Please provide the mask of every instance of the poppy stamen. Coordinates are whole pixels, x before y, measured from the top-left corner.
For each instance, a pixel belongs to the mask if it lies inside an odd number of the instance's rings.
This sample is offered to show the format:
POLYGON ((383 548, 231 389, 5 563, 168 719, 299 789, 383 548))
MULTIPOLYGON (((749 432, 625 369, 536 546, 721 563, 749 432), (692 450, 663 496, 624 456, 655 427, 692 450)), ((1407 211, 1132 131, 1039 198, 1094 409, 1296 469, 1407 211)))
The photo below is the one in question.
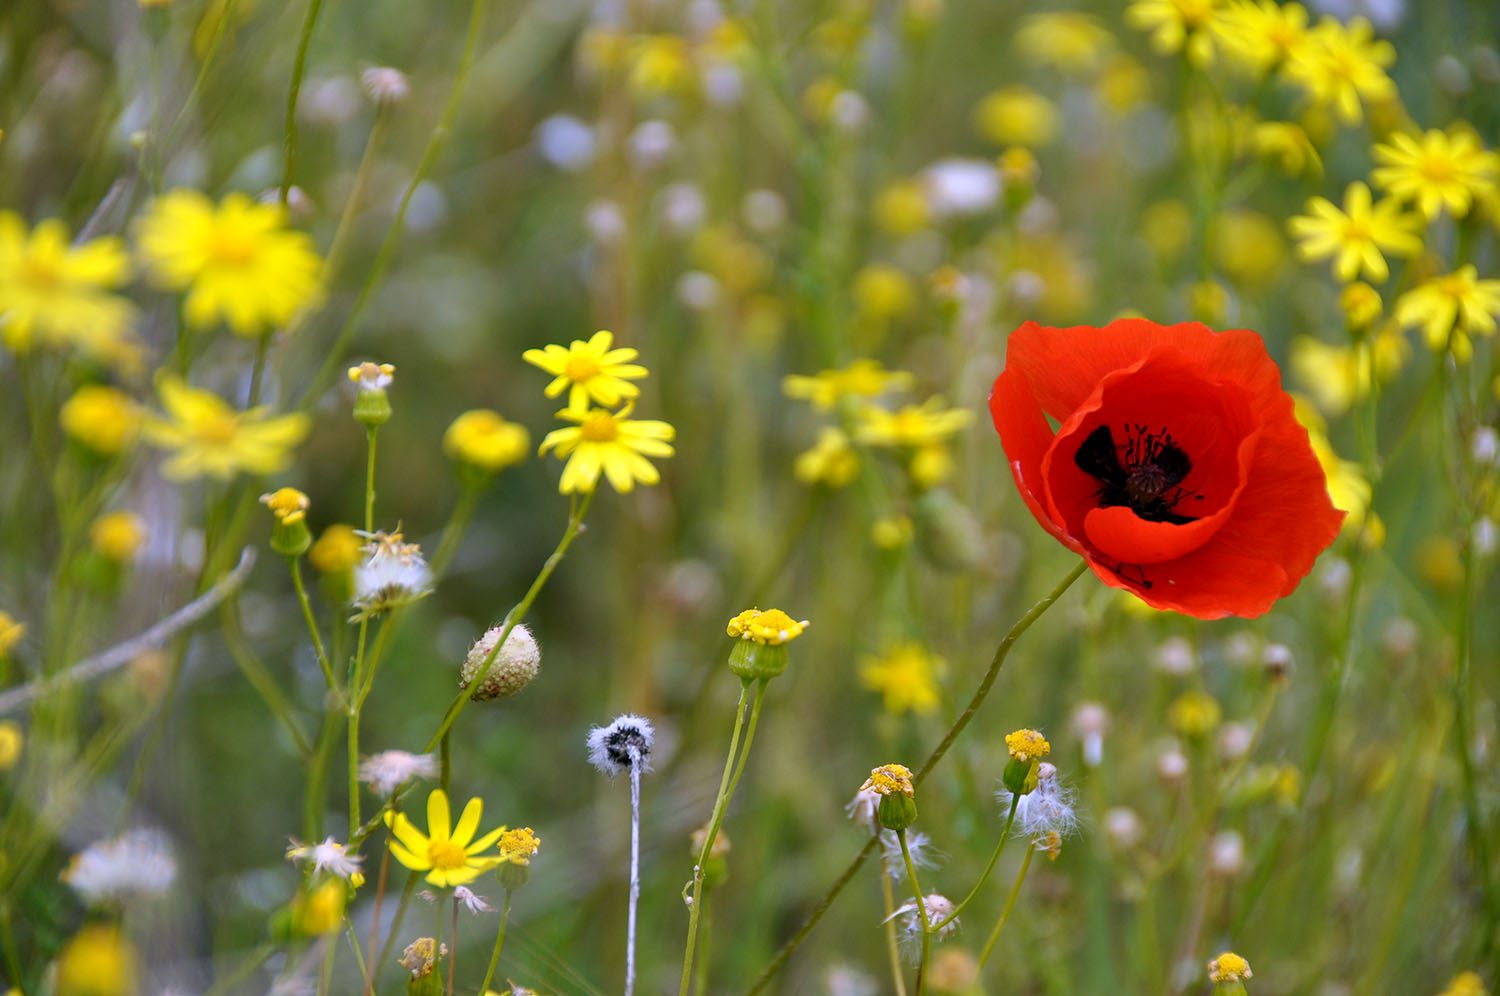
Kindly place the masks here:
POLYGON ((1196 517, 1178 514, 1174 508, 1189 495, 1202 497, 1179 486, 1192 468, 1192 460, 1164 426, 1154 432, 1146 424, 1136 423, 1128 426, 1122 462, 1109 427, 1102 425, 1093 430, 1075 453, 1075 465, 1100 483, 1096 495, 1100 507, 1126 506, 1147 521, 1181 524, 1194 521, 1196 517))

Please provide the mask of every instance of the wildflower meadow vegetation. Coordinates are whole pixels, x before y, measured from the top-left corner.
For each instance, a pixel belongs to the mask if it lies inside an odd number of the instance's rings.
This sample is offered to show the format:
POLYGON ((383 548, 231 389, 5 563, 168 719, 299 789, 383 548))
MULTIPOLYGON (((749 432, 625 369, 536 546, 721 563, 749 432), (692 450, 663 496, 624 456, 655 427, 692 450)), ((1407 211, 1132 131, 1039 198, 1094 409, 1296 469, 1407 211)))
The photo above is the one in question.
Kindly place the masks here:
POLYGON ((6 0, 0 4, 0 991, 21 996, 600 994, 1488 996, 1500 972, 1500 9, 1493 0, 429 0, 6 0))

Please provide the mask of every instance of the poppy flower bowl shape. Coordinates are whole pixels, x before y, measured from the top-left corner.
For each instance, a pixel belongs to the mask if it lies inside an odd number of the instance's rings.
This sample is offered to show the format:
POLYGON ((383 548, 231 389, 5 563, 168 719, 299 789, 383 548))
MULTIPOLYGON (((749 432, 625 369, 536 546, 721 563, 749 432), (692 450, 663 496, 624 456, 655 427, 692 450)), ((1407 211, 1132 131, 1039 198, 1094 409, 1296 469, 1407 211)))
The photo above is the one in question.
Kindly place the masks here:
POLYGON ((1008 339, 1006 365, 991 392, 990 408, 1019 491, 1039 523, 1058 540, 1084 557, 1102 582, 1131 592, 1152 606, 1203 618, 1262 615, 1293 590, 1338 533, 1344 515, 1330 501, 1323 472, 1260 335, 1243 329, 1215 333, 1198 323, 1162 326, 1144 319, 1121 319, 1102 327, 1050 328, 1027 322, 1008 339))

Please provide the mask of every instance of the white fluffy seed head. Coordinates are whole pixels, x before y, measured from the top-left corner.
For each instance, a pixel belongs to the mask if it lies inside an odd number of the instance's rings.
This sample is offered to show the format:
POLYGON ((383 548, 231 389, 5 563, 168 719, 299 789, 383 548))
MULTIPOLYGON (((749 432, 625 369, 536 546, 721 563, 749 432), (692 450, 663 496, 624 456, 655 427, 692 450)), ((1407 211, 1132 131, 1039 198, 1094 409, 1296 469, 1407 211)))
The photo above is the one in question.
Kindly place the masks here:
POLYGON ((506 637, 504 645, 496 652, 496 647, 504 630, 503 626, 492 627, 470 648, 462 667, 460 685, 470 689, 471 698, 478 701, 506 698, 522 690, 538 673, 540 661, 540 649, 529 629, 523 625, 515 625, 506 637), (481 682, 474 683, 484 665, 493 652, 494 659, 481 682))
POLYGON ((650 720, 634 714, 623 714, 606 726, 592 728, 587 739, 588 757, 591 764, 601 772, 612 777, 629 771, 637 765, 641 771, 649 770, 651 753, 654 745, 654 730, 650 720))

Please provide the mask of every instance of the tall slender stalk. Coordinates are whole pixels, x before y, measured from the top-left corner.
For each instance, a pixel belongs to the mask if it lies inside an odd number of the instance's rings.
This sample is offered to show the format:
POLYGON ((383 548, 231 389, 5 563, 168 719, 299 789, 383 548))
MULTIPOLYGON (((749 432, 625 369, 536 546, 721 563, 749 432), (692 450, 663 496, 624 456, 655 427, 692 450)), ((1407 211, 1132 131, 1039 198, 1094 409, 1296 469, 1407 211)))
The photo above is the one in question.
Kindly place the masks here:
POLYGON ((309 0, 298 43, 288 95, 284 120, 283 161, 279 195, 279 201, 284 209, 287 205, 291 186, 297 139, 296 112, 312 35, 324 0, 309 0))
POLYGON ((982 968, 987 962, 1004 927, 1015 905, 1036 850, 1036 846, 1034 841, 1028 845, 1019 870, 999 919, 989 936, 979 956, 979 964, 982 968))
POLYGON ((637 916, 640 888, 640 787, 642 760, 639 749, 633 745, 629 748, 631 789, 631 839, 627 933, 625 996, 633 996, 636 970, 637 916))
POLYGON ((512 890, 506 889, 498 931, 484 980, 479 990, 481 996, 489 991, 489 987, 495 973, 503 946, 512 902, 512 890))
POLYGON ((895 830, 900 845, 908 879, 913 891, 917 911, 922 928, 919 957, 914 988, 914 996, 922 996, 925 983, 925 973, 930 954, 931 940, 934 927, 930 920, 925 896, 920 885, 915 864, 911 857, 905 829, 895 830))

